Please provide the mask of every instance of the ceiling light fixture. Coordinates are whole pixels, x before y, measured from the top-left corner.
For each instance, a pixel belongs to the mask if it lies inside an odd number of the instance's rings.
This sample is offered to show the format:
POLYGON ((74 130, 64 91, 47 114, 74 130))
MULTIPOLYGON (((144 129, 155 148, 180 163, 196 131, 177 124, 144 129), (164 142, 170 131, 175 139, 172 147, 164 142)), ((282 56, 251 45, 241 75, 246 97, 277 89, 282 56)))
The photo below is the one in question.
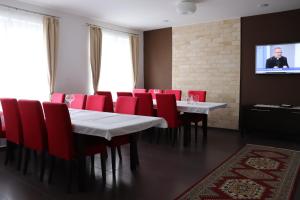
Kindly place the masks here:
POLYGON ((189 15, 195 13, 196 9, 197 11, 197 6, 194 0, 181 0, 181 1, 177 3, 176 9, 179 14, 184 15, 189 15))
POLYGON ((263 8, 268 7, 270 5, 267 3, 260 3, 262 4, 258 4, 257 6, 263 8))

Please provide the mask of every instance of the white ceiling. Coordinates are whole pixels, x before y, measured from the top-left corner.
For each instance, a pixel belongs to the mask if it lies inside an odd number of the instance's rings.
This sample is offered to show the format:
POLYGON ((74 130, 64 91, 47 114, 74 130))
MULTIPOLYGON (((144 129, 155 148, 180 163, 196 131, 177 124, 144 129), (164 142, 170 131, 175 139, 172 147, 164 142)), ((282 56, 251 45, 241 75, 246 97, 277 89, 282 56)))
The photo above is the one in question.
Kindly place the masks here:
POLYGON ((195 14, 187 16, 176 14, 176 4, 179 0, 20 0, 20 1, 41 6, 52 9, 87 17, 93 19, 108 23, 138 30, 148 30, 173 26, 178 26, 225 19, 235 18, 243 16, 247 16, 275 12, 289 10, 300 8, 300 0, 196 0, 199 2, 197 6, 198 8, 195 14), (263 8, 257 6, 263 3, 268 3, 270 6, 263 8))

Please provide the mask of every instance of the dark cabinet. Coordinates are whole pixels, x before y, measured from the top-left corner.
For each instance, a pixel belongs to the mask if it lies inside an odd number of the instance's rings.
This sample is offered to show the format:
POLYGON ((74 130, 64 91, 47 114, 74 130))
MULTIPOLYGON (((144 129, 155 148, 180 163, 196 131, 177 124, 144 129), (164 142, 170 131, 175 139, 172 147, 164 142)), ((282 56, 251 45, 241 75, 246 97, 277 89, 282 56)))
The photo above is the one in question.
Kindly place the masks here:
POLYGON ((276 133, 285 134, 296 134, 300 136, 300 107, 285 108, 278 106, 267 106, 260 105, 262 106, 247 106, 243 108, 242 113, 242 133, 244 134, 253 131, 259 131, 276 133))

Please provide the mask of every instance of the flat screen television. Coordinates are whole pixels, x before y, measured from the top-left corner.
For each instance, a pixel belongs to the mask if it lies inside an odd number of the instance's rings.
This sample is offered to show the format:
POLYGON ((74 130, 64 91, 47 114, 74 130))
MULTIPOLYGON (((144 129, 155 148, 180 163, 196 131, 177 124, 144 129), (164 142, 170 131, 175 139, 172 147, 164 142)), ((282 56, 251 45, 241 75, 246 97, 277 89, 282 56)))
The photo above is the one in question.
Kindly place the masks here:
POLYGON ((300 74, 300 43, 284 43, 282 44, 278 44, 256 45, 256 74, 300 74))

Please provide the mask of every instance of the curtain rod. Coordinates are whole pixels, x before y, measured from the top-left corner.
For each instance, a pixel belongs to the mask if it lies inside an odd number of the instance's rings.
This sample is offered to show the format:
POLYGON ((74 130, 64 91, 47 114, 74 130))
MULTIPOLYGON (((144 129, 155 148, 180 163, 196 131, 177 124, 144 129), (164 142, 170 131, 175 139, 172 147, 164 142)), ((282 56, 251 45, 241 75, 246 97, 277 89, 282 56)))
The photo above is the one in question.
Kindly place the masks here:
POLYGON ((122 31, 116 29, 110 28, 105 27, 101 26, 88 23, 86 23, 88 27, 89 26, 92 27, 96 27, 105 29, 114 31, 124 33, 138 36, 139 34, 134 33, 130 32, 122 31))
POLYGON ((39 12, 29 10, 16 7, 3 4, 0 4, 1 7, 5 7, 8 8, 22 11, 35 14, 45 16, 57 18, 61 18, 60 17, 54 16, 39 12))

